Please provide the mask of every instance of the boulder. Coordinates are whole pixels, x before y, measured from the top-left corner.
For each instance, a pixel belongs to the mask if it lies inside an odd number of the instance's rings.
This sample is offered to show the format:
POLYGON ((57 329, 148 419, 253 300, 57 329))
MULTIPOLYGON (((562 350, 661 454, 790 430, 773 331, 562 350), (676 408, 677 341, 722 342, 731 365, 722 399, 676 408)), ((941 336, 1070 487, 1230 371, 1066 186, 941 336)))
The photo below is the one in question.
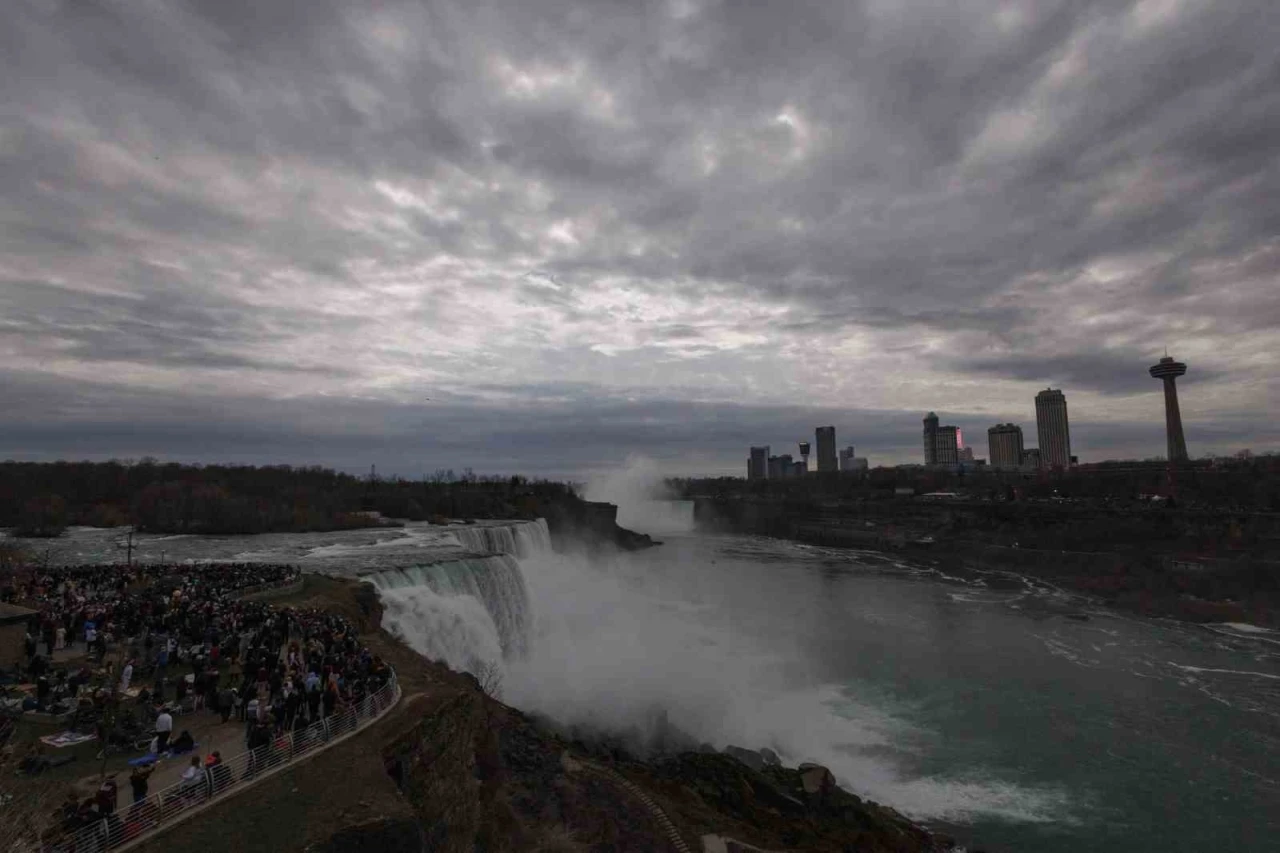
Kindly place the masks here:
POLYGON ((762 771, 767 764, 761 754, 755 751, 733 745, 729 745, 724 750, 724 754, 728 755, 736 759, 752 769, 758 771, 762 771))
POLYGON ((776 767, 781 767, 782 763, 779 756, 773 750, 766 747, 759 750, 759 754, 766 765, 776 767))
POLYGON ((810 763, 803 763, 798 767, 804 792, 809 795, 824 796, 836 788, 836 782, 831 772, 823 766, 810 763))

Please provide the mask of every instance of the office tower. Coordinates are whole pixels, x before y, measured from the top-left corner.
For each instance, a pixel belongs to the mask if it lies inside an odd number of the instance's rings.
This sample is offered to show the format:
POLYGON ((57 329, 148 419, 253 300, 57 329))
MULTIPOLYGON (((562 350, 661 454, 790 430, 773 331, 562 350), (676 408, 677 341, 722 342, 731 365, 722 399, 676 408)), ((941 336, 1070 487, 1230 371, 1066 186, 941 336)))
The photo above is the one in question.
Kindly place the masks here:
POLYGON ((849 446, 839 451, 839 469, 841 472, 854 470, 854 464, 855 454, 853 446, 849 446))
POLYGON ((958 461, 963 462, 974 462, 974 456, 972 447, 965 446, 961 446, 958 451, 958 461))
POLYGON ((838 471, 835 430, 834 426, 825 426, 816 428, 817 466, 818 472, 833 472, 838 471))
POLYGON ((795 474, 793 457, 789 454, 783 454, 777 457, 778 461, 778 467, 779 477, 791 477, 795 474))
POLYGON ((1037 469, 1041 467, 1041 456, 1039 448, 1029 448, 1023 450, 1022 459, 1022 464, 1024 468, 1037 469))
POLYGON ((801 460, 793 463, 791 472, 791 476, 801 477, 808 473, 808 468, 807 461, 801 460))
POLYGON ((953 465, 959 462, 960 432, 956 426, 952 425, 939 426, 934 434, 934 464, 943 465, 953 465))
POLYGON ((939 426, 939 418, 934 412, 930 412, 923 420, 923 439, 924 461, 925 465, 932 465, 937 463, 936 452, 936 436, 939 426))
POLYGON ((810 451, 811 447, 809 441, 799 441, 799 450, 804 468, 804 472, 807 474, 810 451))
POLYGON ((1186 373, 1187 367, 1185 363, 1181 363, 1166 355, 1155 365, 1149 368, 1149 374, 1154 378, 1162 379, 1164 388, 1167 443, 1167 459, 1172 462, 1186 461, 1188 457, 1181 419, 1175 380, 1186 373))
POLYGON ((770 446, 751 446, 748 464, 748 479, 755 480, 766 479, 768 475, 768 461, 770 453, 770 446))
POLYGON ((1023 435, 1021 427, 1011 423, 996 425, 988 429, 989 455, 990 463, 993 468, 1003 468, 1010 469, 1020 467, 1023 463, 1023 454, 1024 450, 1023 435))
POLYGON ((1041 466, 1045 468, 1059 467, 1065 469, 1071 465, 1071 453, 1067 404, 1062 391, 1049 388, 1037 394, 1035 401, 1036 405, 1038 438, 1041 466))

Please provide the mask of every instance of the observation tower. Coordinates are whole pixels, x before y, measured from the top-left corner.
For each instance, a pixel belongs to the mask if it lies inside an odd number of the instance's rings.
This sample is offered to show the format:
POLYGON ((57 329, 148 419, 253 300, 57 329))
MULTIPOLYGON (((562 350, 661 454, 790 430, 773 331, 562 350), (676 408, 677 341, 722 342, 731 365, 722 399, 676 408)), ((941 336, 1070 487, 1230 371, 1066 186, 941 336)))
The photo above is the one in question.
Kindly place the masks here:
POLYGON ((1185 374, 1187 370, 1187 364, 1175 361, 1172 357, 1166 355, 1155 365, 1149 368, 1151 377, 1163 380, 1165 401, 1167 441, 1167 459, 1171 462, 1185 462, 1188 457, 1181 419, 1176 387, 1176 378, 1185 374))

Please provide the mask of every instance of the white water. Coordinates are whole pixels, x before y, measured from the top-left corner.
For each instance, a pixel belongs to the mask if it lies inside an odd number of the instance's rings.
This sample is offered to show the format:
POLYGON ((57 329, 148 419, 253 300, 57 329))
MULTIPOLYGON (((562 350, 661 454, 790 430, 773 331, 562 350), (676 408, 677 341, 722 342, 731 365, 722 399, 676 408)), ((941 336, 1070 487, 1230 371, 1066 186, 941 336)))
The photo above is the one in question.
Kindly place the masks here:
MULTIPOLYGON (((686 584, 665 582, 650 563, 624 554, 612 559, 551 551, 545 525, 517 525, 454 531, 467 549, 503 548, 507 555, 385 571, 373 576, 387 606, 383 623, 421 653, 470 672, 495 663, 501 670, 503 700, 523 710, 544 713, 560 723, 635 734, 645 742, 661 716, 696 740, 722 748, 728 744, 773 748, 790 764, 815 760, 830 767, 844 786, 918 816, 962 821, 979 812, 1025 821, 1046 821, 1062 817, 1067 797, 1058 790, 1034 790, 974 772, 973 778, 938 778, 909 774, 884 753, 929 736, 846 688, 817 680, 806 668, 804 651, 790 643, 787 631, 772 631, 767 643, 727 619, 714 588, 691 598, 686 584)), ((673 530, 689 524, 690 506, 658 501, 641 511, 667 520, 673 530)), ((820 597, 816 587, 799 594, 820 597)), ((795 582, 810 587, 810 577, 795 582)))

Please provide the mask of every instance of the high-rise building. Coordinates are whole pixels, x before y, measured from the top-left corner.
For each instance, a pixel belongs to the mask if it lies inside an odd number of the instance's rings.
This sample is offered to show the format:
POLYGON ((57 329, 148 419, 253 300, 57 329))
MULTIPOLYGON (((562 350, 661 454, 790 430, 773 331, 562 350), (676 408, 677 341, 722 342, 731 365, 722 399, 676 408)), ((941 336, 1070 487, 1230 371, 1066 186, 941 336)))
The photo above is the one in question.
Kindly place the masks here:
POLYGON ((817 472, 835 472, 839 470, 837 458, 835 430, 834 426, 825 426, 816 428, 817 466, 817 472))
POLYGON ((839 469, 841 472, 854 470, 854 464, 855 454, 854 447, 851 445, 839 451, 839 469))
POLYGON ((1022 464, 1024 468, 1037 469, 1041 467, 1041 454, 1039 448, 1028 448, 1023 450, 1022 459, 1022 464))
POLYGON ((767 463, 767 476, 769 480, 779 479, 782 477, 780 456, 769 456, 767 463))
POLYGON ((934 464, 943 465, 955 465, 959 462, 960 439, 960 430, 954 425, 939 426, 934 434, 934 464))
POLYGON ((1186 461, 1188 457, 1181 419, 1175 380, 1186 373, 1187 366, 1166 355, 1155 365, 1149 368, 1149 374, 1154 378, 1162 379, 1164 388, 1167 443, 1167 459, 1171 462, 1186 461))
POLYGON ((988 429, 989 456, 991 466, 998 469, 1014 469, 1022 466, 1024 446, 1022 429, 1019 425, 1009 423, 994 425, 988 429))
POLYGON ((753 480, 767 479, 768 473, 768 462, 770 454, 770 446, 751 446, 748 463, 748 479, 753 480))
POLYGON ((936 452, 937 432, 939 428, 939 418, 934 412, 930 412, 923 420, 923 440, 924 462, 927 465, 937 464, 936 452))
POLYGON ((1065 469, 1071 466, 1071 452, 1067 404, 1062 391, 1049 388, 1038 393, 1036 397, 1037 428, 1041 465, 1045 468, 1059 467, 1065 469))
POLYGON ((804 468, 804 473, 807 473, 811 446, 808 441, 800 441, 798 446, 804 468))

